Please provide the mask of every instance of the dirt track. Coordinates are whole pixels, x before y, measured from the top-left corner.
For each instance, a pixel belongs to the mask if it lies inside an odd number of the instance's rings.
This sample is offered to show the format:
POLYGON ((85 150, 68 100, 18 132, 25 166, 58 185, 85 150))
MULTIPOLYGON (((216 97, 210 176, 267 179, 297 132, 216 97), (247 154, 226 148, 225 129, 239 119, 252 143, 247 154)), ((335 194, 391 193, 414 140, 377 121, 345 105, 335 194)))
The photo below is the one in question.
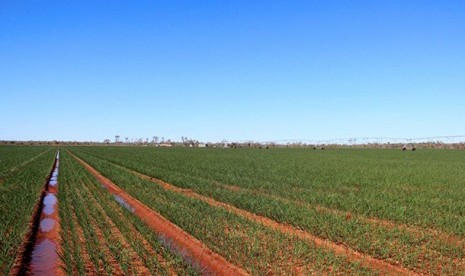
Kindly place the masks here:
POLYGON ((151 228, 161 236, 171 241, 177 249, 181 250, 186 253, 187 257, 193 260, 194 264, 198 265, 206 274, 223 275, 249 275, 246 271, 230 263, 220 255, 212 251, 205 245, 159 214, 128 194, 111 181, 105 177, 87 163, 70 152, 69 153, 77 160, 93 175, 96 177, 99 182, 107 188, 109 192, 121 198, 134 209, 134 214, 138 216, 151 228))

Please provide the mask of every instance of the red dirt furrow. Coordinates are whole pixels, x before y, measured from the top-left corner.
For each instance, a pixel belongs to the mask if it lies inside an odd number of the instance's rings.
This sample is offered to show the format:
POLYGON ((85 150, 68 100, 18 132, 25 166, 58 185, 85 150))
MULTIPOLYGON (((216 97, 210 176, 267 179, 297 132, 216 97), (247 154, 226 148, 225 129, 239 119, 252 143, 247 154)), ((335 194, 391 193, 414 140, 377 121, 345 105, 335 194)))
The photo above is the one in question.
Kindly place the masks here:
POLYGON ((346 256, 354 261, 360 262, 365 266, 375 269, 385 274, 414 275, 419 275, 416 273, 400 266, 394 265, 365 254, 354 250, 346 246, 335 243, 318 237, 311 234, 310 233, 287 224, 280 223, 269 218, 255 214, 209 197, 201 195, 189 189, 180 188, 164 181, 140 173, 126 168, 130 172, 140 177, 140 178, 148 180, 157 184, 168 190, 184 194, 184 195, 201 200, 212 206, 220 207, 251 220, 280 231, 282 233, 294 235, 303 240, 306 240, 314 243, 318 246, 330 249, 337 254, 340 255, 346 256))
POLYGON ((91 174, 95 176, 99 182, 107 188, 109 192, 120 197, 128 203, 134 210, 134 214, 138 216, 151 228, 156 232, 168 239, 178 248, 182 248, 200 267, 205 268, 205 273, 219 275, 249 275, 246 271, 230 263, 220 255, 212 251, 205 245, 159 214, 125 192, 110 180, 105 177, 87 163, 70 152, 71 155, 88 170, 91 174))
POLYGON ((58 191, 57 182, 59 162, 59 157, 58 152, 54 163, 53 168, 48 177, 41 193, 40 199, 35 209, 31 222, 31 228, 23 244, 21 253, 18 257, 15 265, 9 275, 63 275, 63 271, 60 268, 61 264, 58 254, 60 250, 60 230, 57 198, 56 196, 58 191))

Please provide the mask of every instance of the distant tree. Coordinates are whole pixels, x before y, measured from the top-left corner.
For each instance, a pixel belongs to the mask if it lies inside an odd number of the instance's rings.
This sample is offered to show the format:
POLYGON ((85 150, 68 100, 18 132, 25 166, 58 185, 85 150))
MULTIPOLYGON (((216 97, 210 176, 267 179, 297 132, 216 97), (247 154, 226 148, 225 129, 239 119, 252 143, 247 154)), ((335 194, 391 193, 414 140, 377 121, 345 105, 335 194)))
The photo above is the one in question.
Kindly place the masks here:
POLYGON ((115 143, 118 143, 119 141, 120 135, 115 135, 115 143))
POLYGON ((189 147, 187 146, 192 146, 194 145, 194 141, 193 140, 188 138, 189 137, 182 137, 182 142, 183 146, 189 147))

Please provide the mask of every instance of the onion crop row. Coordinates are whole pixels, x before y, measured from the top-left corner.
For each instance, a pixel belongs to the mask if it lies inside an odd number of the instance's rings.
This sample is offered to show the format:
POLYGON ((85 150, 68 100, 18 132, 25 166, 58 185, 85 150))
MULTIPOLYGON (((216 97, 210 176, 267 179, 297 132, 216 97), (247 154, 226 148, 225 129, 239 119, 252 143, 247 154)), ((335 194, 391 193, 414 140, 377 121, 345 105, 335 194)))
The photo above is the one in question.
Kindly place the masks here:
POLYGON ((0 146, 0 179, 8 175, 16 172, 22 167, 36 158, 42 154, 52 150, 50 147, 38 146, 0 146))
POLYGON ((203 202, 162 188, 149 181, 143 180, 112 164, 81 152, 75 151, 79 156, 134 197, 158 212, 193 236, 205 243, 208 247, 224 257, 229 261, 253 274, 272 273, 276 274, 315 273, 327 273, 331 272, 346 273, 370 274, 377 273, 352 262, 345 257, 337 256, 329 250, 315 246, 313 243, 305 242, 294 236, 286 235, 223 209, 211 206, 203 202))
MULTIPOLYGON (((262 155, 274 151, 241 152, 246 156, 250 154, 244 163, 258 169, 259 173, 253 174, 245 168, 243 163, 232 165, 232 169, 228 169, 216 150, 202 151, 186 149, 174 149, 169 156, 167 150, 137 149, 137 155, 123 148, 86 148, 87 158, 91 154, 148 175, 161 178, 178 186, 191 189, 199 193, 267 217, 305 229, 313 234, 337 243, 345 244, 356 250, 395 264, 400 264, 412 270, 428 274, 455 273, 464 270, 465 264, 463 248, 465 239, 460 237, 452 242, 444 239, 437 239, 427 227, 422 231, 412 232, 401 227, 387 227, 382 224, 372 223, 357 217, 370 215, 373 202, 380 202, 384 195, 373 191, 373 187, 368 187, 366 192, 360 195, 365 201, 353 198, 355 192, 346 192, 346 197, 342 198, 345 185, 339 186, 332 184, 325 190, 317 179, 315 186, 309 186, 297 191, 297 185, 290 185, 286 190, 283 183, 272 186, 269 173, 277 179, 283 179, 277 174, 283 168, 268 159, 272 157, 262 155), (350 209, 354 215, 352 219, 345 214, 346 208, 339 208, 346 203, 336 206, 307 197, 313 193, 322 198, 329 198, 336 193, 336 198, 357 204, 364 202, 366 210, 362 212, 356 208, 350 209), (240 165, 239 171, 251 178, 245 182, 253 184, 242 185, 245 189, 222 189, 218 182, 238 184, 234 177, 225 179, 220 172, 230 176, 235 174, 234 169, 240 165), (316 204, 334 208, 343 212, 328 212, 318 208, 316 204), (268 164, 268 174, 259 171, 268 164), (209 163, 201 160, 211 158, 209 163), (256 160, 251 161, 254 153, 256 160), (208 163, 212 168, 204 167, 208 163), (205 175, 212 172, 212 176, 205 175)), ((378 160, 371 151, 361 153, 342 150, 341 152, 319 157, 327 168, 332 164, 339 167, 348 165, 345 159, 351 160, 354 171, 363 171, 360 164, 368 165, 368 161, 384 164, 391 162, 393 172, 388 171, 384 174, 399 174, 408 175, 409 169, 398 171, 399 162, 417 169, 422 161, 412 158, 405 160, 378 160), (344 163, 338 165, 336 161, 344 163)), ((445 162, 444 152, 439 151, 435 157, 435 152, 429 152, 427 156, 440 166, 445 162)), ((397 192, 386 195, 384 204, 392 203, 391 210, 400 202, 391 200, 397 192)), ((287 152, 278 150, 273 158, 287 160, 289 156, 281 156, 295 152, 291 150, 287 152)), ((293 173, 280 172, 289 177, 288 182, 297 182, 297 170, 291 169, 293 173)), ((452 152, 452 167, 459 163, 460 153, 452 152)), ((324 169, 322 175, 313 176, 314 179, 330 178, 329 169, 324 169)), ((443 172, 432 171, 437 176, 452 181, 456 176, 446 177, 443 172)), ((235 158, 241 154, 230 153, 234 156, 229 156, 229 151, 221 151, 224 158, 235 158)), ((379 166, 375 164, 373 175, 364 174, 369 178, 381 173, 379 166)), ((459 231, 463 220, 457 219, 454 226, 459 231)), ((338 182, 342 176, 333 172, 334 181, 338 182)), ((411 209, 420 208, 421 204, 412 204, 411 209)), ((297 151, 297 160, 306 158, 300 156, 301 152, 297 151)), ((346 176, 351 173, 343 171, 341 175, 346 176)), ((295 167, 305 166, 296 162, 295 167)), ((411 180, 413 186, 419 180, 411 180)), ((426 190, 421 195, 428 197, 426 190)), ((395 189, 395 183, 389 187, 395 189)), ((393 221, 404 222, 394 218, 393 221)), ((382 185, 380 189, 388 189, 382 185)), ((426 219, 434 220, 434 216, 426 219)), ((449 214, 449 221, 453 214, 449 214)))
MULTIPOLYGON (((7 274, 11 269, 18 254, 26 234, 29 231, 31 218, 33 214, 35 206, 39 200, 41 191, 44 186, 47 177, 52 167, 54 159, 55 151, 49 151, 23 167, 21 170, 14 174, 6 176, 0 186, 0 216, 1 220, 0 227, 0 271, 7 274)), ((33 149, 30 155, 37 154, 33 149)))
POLYGON ((70 275, 88 273, 136 275, 149 273, 153 275, 168 274, 172 272, 181 275, 189 275, 196 274, 192 267, 182 262, 181 258, 171 253, 159 242, 158 238, 139 218, 119 204, 115 200, 94 178, 67 153, 63 152, 61 158, 61 178, 59 198, 60 204, 60 214, 62 229, 62 258, 64 270, 70 275))
POLYGON ((144 173, 171 182, 178 181, 180 177, 185 180, 183 184, 187 189, 191 185, 198 185, 188 177, 200 177, 214 181, 262 191, 279 196, 289 197, 307 202, 357 214, 428 228, 434 228, 465 237, 465 207, 463 186, 465 182, 465 152, 458 150, 424 150, 406 153, 397 150, 363 149, 332 149, 325 151, 314 151, 306 149, 275 149, 269 150, 243 149, 197 149, 175 148, 169 149, 153 148, 101 147, 79 149, 106 159, 114 161, 130 168, 140 170, 144 173))

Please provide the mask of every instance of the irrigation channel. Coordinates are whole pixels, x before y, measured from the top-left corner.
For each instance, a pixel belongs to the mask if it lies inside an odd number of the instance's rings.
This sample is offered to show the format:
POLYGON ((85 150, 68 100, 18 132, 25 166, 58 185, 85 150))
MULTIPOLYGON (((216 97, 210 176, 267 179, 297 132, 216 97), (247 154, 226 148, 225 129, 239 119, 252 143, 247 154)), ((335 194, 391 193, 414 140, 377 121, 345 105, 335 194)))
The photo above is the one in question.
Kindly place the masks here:
POLYGON ((59 244, 59 220, 57 195, 58 189, 59 157, 59 150, 56 155, 53 167, 48 177, 41 195, 39 204, 33 217, 33 223, 25 245, 21 258, 19 267, 14 273, 20 275, 28 274, 35 275, 55 275, 60 274, 59 269, 59 257, 57 251, 59 244))

